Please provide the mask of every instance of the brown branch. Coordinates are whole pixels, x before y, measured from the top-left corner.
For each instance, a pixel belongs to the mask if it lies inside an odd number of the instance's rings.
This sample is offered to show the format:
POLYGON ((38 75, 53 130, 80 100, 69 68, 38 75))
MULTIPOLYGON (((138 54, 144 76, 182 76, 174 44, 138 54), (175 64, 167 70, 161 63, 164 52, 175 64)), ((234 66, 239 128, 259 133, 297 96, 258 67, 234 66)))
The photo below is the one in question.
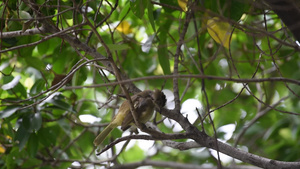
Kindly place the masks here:
POLYGON ((205 147, 214 149, 234 158, 253 165, 264 168, 283 168, 298 169, 300 166, 300 162, 285 162, 281 161, 273 160, 256 155, 249 153, 233 147, 227 144, 218 141, 217 144, 215 138, 213 138, 200 131, 194 126, 181 114, 180 113, 165 109, 163 109, 161 113, 169 118, 174 120, 178 122, 187 133, 187 135, 191 136, 190 138, 196 141, 200 145, 205 147))
POLYGON ((288 78, 280 77, 261 78, 259 79, 244 79, 242 78, 240 79, 228 77, 224 77, 208 75, 203 75, 185 74, 180 74, 176 75, 166 75, 148 76, 142 77, 129 79, 120 81, 121 82, 113 82, 105 84, 101 84, 85 86, 76 86, 66 87, 66 89, 73 89, 90 88, 101 87, 106 86, 115 85, 119 83, 123 83, 121 84, 139 81, 148 80, 163 79, 182 78, 193 78, 200 79, 215 80, 219 80, 232 82, 241 83, 253 83, 272 82, 285 82, 293 84, 300 86, 300 81, 298 80, 288 78))
MULTIPOLYGON (((192 12, 190 10, 186 15, 186 16, 183 27, 182 31, 180 34, 178 44, 177 42, 176 52, 174 56, 174 68, 173 75, 178 75, 178 74, 179 56, 181 52, 181 47, 184 43, 184 39, 185 35, 187 32, 188 27, 192 16, 192 12)), ((179 111, 181 107, 180 102, 179 92, 178 81, 177 77, 173 78, 173 89, 175 105, 175 109, 178 111, 179 111)))
POLYGON ((116 165, 112 167, 108 168, 111 169, 131 169, 143 166, 151 166, 163 168, 181 169, 215 169, 217 168, 205 167, 193 164, 187 164, 175 162, 165 161, 158 161, 148 160, 144 160, 142 161, 133 163, 129 163, 120 165, 116 165))
MULTIPOLYGON (((44 37, 40 40, 27 44, 16 46, 3 50, 0 50, 0 53, 4 53, 9 51, 16 50, 22 48, 33 46, 37 46, 36 45, 52 38, 57 37, 63 34, 70 33, 69 31, 73 31, 76 27, 80 27, 86 24, 79 24, 64 30, 54 33, 51 34, 44 37)), ((3 36, 1 37, 14 37, 23 36, 25 35, 21 32, 23 31, 17 31, 13 32, 9 32, 3 33, 3 36)), ((40 27, 42 28, 36 28, 40 30, 40 32, 34 31, 32 33, 43 33, 41 34, 50 33, 46 31, 45 27, 40 27)), ((27 33, 27 35, 32 32, 29 29, 29 33, 27 33)), ((27 31, 23 32, 26 33, 27 31)))
POLYGON ((8 38, 17 37, 30 35, 41 34, 45 33, 43 27, 38 27, 40 28, 36 28, 28 29, 25 31, 20 30, 18 31, 2 32, 0 35, 1 40, 3 38, 8 38))
POLYGON ((151 132, 151 135, 131 135, 122 137, 115 140, 106 146, 99 152, 95 155, 99 155, 111 148, 117 144, 123 141, 125 141, 133 139, 152 140, 167 140, 182 139, 186 139, 191 137, 184 133, 182 134, 167 134, 159 132, 151 132))

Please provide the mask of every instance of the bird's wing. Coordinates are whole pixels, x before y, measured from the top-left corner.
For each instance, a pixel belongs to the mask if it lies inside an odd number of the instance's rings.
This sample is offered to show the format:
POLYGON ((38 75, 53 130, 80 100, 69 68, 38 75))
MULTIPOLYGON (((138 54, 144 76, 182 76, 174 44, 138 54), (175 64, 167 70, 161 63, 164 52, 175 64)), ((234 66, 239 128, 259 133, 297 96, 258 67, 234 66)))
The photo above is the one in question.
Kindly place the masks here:
MULTIPOLYGON (((147 121, 152 117, 154 105, 150 95, 140 95, 142 96, 137 95, 137 97, 132 98, 135 110, 136 111, 138 120, 142 123, 144 123, 147 121)), ((134 124, 134 119, 129 109, 128 115, 127 113, 122 123, 122 125, 121 129, 124 130, 128 129, 133 122, 134 124)))

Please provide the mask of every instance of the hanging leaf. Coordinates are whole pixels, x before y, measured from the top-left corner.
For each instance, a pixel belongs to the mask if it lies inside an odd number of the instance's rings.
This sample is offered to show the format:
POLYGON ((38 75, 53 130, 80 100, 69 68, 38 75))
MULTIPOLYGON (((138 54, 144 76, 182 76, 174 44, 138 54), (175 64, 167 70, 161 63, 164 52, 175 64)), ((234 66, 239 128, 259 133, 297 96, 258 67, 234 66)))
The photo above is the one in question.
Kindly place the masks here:
POLYGON ((167 33, 169 29, 172 22, 171 20, 165 20, 165 24, 162 25, 159 29, 159 34, 158 36, 160 41, 159 42, 158 51, 158 55, 160 66, 162 67, 164 74, 171 74, 170 65, 170 63, 168 55, 168 51, 167 46, 168 46, 167 39, 167 33))
POLYGON ((51 127, 42 128, 37 132, 37 136, 39 140, 39 142, 43 144, 43 145, 48 147, 49 146, 55 145, 56 143, 57 135, 60 133, 57 133, 61 130, 57 129, 60 127, 57 124, 51 127))
POLYGON ((50 100, 47 102, 51 103, 56 107, 63 110, 69 111, 74 113, 76 112, 72 107, 71 105, 59 99, 56 99, 54 98, 50 100))
POLYGON ((20 151, 24 148, 29 138, 30 134, 25 128, 23 125, 20 125, 20 126, 17 131, 15 138, 15 141, 19 143, 19 145, 18 146, 20 151))
POLYGON ((220 18, 216 17, 215 17, 211 19, 208 19, 207 24, 207 28, 208 32, 213 39, 218 43, 227 48, 229 48, 230 42, 230 37, 231 31, 232 29, 230 24, 226 22, 221 21, 220 18))
POLYGON ((188 7, 187 6, 188 0, 178 0, 178 3, 180 7, 181 7, 184 12, 187 12, 188 11, 188 7))
POLYGON ((33 57, 30 55, 26 56, 25 55, 25 60, 28 65, 29 66, 30 66, 38 70, 43 70, 45 68, 45 64, 44 63, 41 59, 36 57, 33 57))
POLYGON ((148 6, 147 10, 148 8, 148 18, 152 27, 153 31, 156 32, 156 30, 154 20, 153 10, 153 6, 149 1, 147 8, 148 6))
POLYGON ((245 3, 241 2, 243 1, 236 0, 232 0, 231 5, 229 9, 230 9, 230 18, 236 21, 240 20, 242 16, 250 7, 250 6, 245 3))
POLYGON ((43 79, 40 79, 36 80, 36 81, 30 90, 30 95, 35 95, 41 92, 43 89, 45 85, 45 80, 43 79))
POLYGON ((158 54, 159 62, 162 68, 165 75, 169 74, 171 73, 170 68, 169 58, 168 55, 168 51, 166 47, 161 47, 163 46, 167 43, 162 43, 164 42, 160 43, 159 42, 158 54))
POLYGON ((135 16, 136 16, 141 19, 142 19, 142 18, 144 14, 145 8, 147 7, 148 1, 140 0, 136 0, 133 2, 134 1, 130 1, 130 3, 131 9, 135 16))
POLYGON ((36 134, 37 133, 32 133, 30 136, 27 144, 28 148, 28 152, 30 157, 35 157, 35 156, 37 152, 39 143, 38 138, 36 134))
POLYGON ((130 8, 130 3, 127 3, 121 11, 118 16, 118 20, 124 19, 123 18, 128 12, 130 8))
POLYGON ((40 113, 38 112, 38 113, 31 114, 33 113, 31 113, 26 116, 23 117, 22 123, 24 127, 28 132, 32 132, 37 131, 41 128, 42 122, 42 118, 40 113))
POLYGON ((126 35, 132 33, 132 28, 130 28, 130 23, 127 21, 122 21, 117 27, 116 29, 120 32, 126 35))
POLYGON ((1 143, 0 146, 0 154, 4 154, 6 150, 4 146, 3 147, 1 143))

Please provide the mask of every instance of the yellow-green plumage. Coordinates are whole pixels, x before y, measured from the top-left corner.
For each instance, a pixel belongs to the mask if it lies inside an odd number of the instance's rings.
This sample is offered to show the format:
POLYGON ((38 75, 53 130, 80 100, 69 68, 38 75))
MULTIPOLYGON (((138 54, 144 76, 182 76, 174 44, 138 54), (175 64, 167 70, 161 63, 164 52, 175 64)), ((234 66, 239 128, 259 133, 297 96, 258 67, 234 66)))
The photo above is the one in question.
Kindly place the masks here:
MULTIPOLYGON (((152 117, 154 109, 154 108, 157 104, 159 107, 163 107, 165 104, 166 100, 165 96, 161 91, 157 90, 153 91, 149 90, 144 91, 136 94, 131 97, 135 110, 137 114, 137 119, 140 123, 144 123, 148 121, 152 117)), ((130 110, 130 105, 128 101, 124 101, 120 107, 118 112, 115 116, 111 122, 95 139, 93 143, 96 146, 100 145, 104 140, 110 133, 112 130, 118 126, 121 126, 121 129, 124 130, 129 129, 130 125, 134 124, 134 120, 130 110)))
POLYGON ((97 146, 101 144, 104 140, 110 133, 115 127, 118 127, 116 126, 111 125, 113 124, 109 124, 95 139, 93 143, 94 143, 95 146, 97 146))

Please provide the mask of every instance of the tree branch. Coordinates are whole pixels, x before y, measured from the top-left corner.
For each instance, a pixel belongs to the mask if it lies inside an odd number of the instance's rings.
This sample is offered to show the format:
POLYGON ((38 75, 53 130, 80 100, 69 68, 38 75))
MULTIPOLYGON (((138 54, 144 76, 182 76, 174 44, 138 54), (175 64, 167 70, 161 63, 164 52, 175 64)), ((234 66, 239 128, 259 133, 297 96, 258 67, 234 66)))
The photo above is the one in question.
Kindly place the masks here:
MULTIPOLYGON (((151 166, 167 168, 178 169, 217 169, 217 167, 208 167, 191 164, 186 164, 175 162, 157 161, 149 160, 146 160, 142 161, 133 163, 129 163, 120 165, 116 165, 110 168, 111 169, 131 169, 143 166, 151 166)), ((224 167, 224 169, 259 169, 258 167, 248 166, 239 166, 241 165, 237 166, 224 167)))
POLYGON ((264 168, 273 168, 271 169, 279 168, 283 168, 298 169, 300 166, 300 162, 285 162, 281 161, 273 160, 249 153, 233 147, 227 144, 223 143, 219 141, 216 144, 216 140, 205 133, 200 131, 194 126, 181 114, 180 113, 165 109, 163 109, 161 113, 167 117, 174 120, 178 122, 187 133, 190 137, 192 139, 202 146, 216 150, 221 152, 234 158, 253 165, 264 168))

